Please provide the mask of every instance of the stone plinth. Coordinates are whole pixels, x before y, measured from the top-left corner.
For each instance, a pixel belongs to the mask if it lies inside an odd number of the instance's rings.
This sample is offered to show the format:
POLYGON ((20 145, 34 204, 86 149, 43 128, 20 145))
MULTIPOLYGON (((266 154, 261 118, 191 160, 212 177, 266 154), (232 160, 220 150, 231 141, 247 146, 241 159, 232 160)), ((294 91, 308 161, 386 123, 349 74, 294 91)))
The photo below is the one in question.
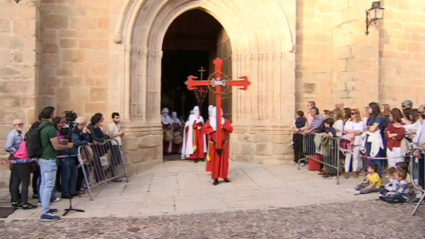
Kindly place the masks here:
POLYGON ((231 159, 237 161, 254 163, 275 164, 281 164, 291 159, 292 147, 288 146, 292 140, 290 136, 290 128, 283 126, 242 126, 234 125, 235 130, 231 137, 231 159))
POLYGON ((158 164, 162 163, 163 156, 162 148, 163 132, 160 125, 147 125, 140 122, 124 122, 122 124, 122 130, 124 130, 125 134, 123 138, 123 147, 124 157, 127 163, 128 169, 130 174, 134 174, 150 168, 158 164))

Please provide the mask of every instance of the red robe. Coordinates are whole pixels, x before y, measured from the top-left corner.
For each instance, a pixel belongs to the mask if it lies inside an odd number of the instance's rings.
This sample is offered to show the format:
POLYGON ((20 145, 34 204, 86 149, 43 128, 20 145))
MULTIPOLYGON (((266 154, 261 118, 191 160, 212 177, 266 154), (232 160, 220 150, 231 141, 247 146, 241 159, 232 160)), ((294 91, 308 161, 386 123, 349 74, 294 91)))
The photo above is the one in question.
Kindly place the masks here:
POLYGON ((197 160, 204 159, 205 157, 204 149, 205 135, 203 131, 202 130, 203 124, 202 122, 196 123, 196 122, 192 125, 194 126, 188 126, 185 128, 186 134, 187 136, 189 129, 188 127, 193 127, 193 134, 195 138, 194 140, 196 147, 196 149, 194 149, 194 153, 188 158, 186 159, 191 160, 197 160), (201 129, 198 129, 198 127, 201 127, 201 129))
POLYGON ((225 120, 224 124, 222 129, 220 129, 223 137, 223 142, 222 149, 223 151, 221 156, 216 152, 215 145, 217 141, 217 134, 211 126, 209 122, 205 125, 203 131, 208 134, 209 144, 209 153, 208 157, 209 161, 207 161, 207 172, 211 172, 213 180, 221 178, 221 179, 225 179, 229 178, 229 156, 230 150, 229 143, 230 135, 233 131, 233 127, 229 120, 225 120))

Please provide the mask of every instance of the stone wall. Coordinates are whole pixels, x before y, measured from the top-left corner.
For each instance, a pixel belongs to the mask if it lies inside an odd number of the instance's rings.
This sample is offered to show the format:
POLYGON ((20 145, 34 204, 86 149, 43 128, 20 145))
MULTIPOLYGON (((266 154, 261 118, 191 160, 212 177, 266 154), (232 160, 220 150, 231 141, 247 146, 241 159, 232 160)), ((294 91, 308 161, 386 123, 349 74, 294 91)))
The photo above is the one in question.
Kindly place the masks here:
MULTIPOLYGON (((58 113, 68 110, 73 110, 88 117, 97 112, 107 113, 109 76, 109 41, 110 43, 109 1, 102 2, 81 0, 63 0, 59 1, 41 0, 41 33, 42 37, 41 54, 41 74, 42 78, 40 88, 40 108, 50 105, 58 107, 58 113)), ((109 114, 104 117, 109 119, 109 114)))
MULTIPOLYGON (((38 15, 37 1, 33 0, 29 0, 21 1, 19 5, 10 0, 0 0, 0 160, 5 160, 8 156, 5 150, 5 141, 8 134, 12 129, 12 123, 14 119, 19 118, 23 120, 28 125, 34 120, 37 97, 36 92, 36 88, 38 77, 36 68, 37 64, 37 40, 36 27, 38 15)), ((0 166, 0 187, 4 186, 8 181, 9 173, 8 167, 4 166, 0 166)))
MULTIPOLYGON (((387 0, 382 1, 385 8, 385 13, 383 22, 379 31, 380 61, 379 69, 380 77, 379 83, 380 87, 379 102, 388 103, 393 107, 400 107, 401 101, 409 99, 413 101, 416 105, 425 104, 425 83, 424 85, 425 76, 425 1, 420 1, 387 0)), ((375 34, 377 30, 373 29, 371 32, 375 34)))
POLYGON ((335 12, 332 41, 333 45, 332 78, 332 84, 330 88, 332 89, 332 103, 344 103, 345 106, 358 108, 362 112, 365 106, 370 102, 378 100, 379 91, 378 87, 379 83, 379 33, 372 26, 369 37, 365 35, 365 9, 370 8, 370 2, 366 1, 340 1, 335 6, 335 12))
POLYGON ((321 111, 326 108, 330 110, 332 92, 331 83, 333 53, 332 34, 332 28, 335 17, 335 6, 333 1, 317 0, 301 0, 297 2, 296 47, 296 106, 297 110, 305 110, 307 105, 307 101, 314 100, 321 111))

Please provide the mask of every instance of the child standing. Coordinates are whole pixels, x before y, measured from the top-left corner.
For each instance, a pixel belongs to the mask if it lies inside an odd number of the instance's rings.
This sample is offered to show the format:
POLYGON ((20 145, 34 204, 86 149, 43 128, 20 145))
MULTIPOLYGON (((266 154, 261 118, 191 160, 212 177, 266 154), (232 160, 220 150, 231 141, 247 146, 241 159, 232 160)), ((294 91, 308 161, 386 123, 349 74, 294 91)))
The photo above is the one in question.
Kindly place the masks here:
POLYGON ((378 192, 382 184, 381 178, 377 172, 378 170, 378 166, 377 164, 373 164, 369 166, 367 170, 368 172, 367 178, 356 187, 355 188, 355 195, 365 194, 369 193, 378 192))
POLYGON ((305 127, 306 125, 306 121, 307 121, 304 115, 303 111, 297 111, 296 114, 296 119, 293 126, 293 131, 292 136, 293 142, 289 145, 293 145, 294 155, 294 164, 298 164, 299 159, 304 158, 303 151, 303 135, 299 133, 301 129, 305 127))
MULTIPOLYGON (((325 132, 321 134, 324 137, 329 137, 333 138, 337 136, 337 129, 333 128, 335 121, 333 118, 328 118, 324 120, 325 132)), ((330 150, 329 158, 329 162, 332 166, 336 163, 335 161, 338 155, 338 148, 334 140, 332 146, 330 150)), ((325 178, 332 178, 337 174, 336 169, 324 165, 324 169, 322 172, 322 177, 325 178)))
POLYGON ((410 189, 409 184, 406 180, 407 176, 407 172, 405 170, 401 169, 397 169, 396 173, 398 181, 398 186, 395 192, 388 192, 385 197, 381 196, 380 199, 385 201, 389 203, 404 203, 410 200, 410 189))
POLYGON ((392 167, 387 170, 387 176, 389 179, 389 183, 386 185, 381 187, 380 190, 380 194, 384 196, 389 192, 395 192, 397 189, 398 185, 398 181, 396 172, 396 168, 392 167))

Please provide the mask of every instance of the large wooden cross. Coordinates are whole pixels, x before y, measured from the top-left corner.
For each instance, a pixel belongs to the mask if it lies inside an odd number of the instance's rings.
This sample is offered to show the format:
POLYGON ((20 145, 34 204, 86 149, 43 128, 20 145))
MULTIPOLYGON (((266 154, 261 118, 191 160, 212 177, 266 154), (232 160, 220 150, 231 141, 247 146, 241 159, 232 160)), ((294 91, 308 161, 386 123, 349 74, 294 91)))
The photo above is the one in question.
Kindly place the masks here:
POLYGON ((195 80, 198 78, 194 76, 189 76, 187 81, 185 83, 188 87, 189 90, 195 90, 199 87, 211 87, 216 89, 216 107, 217 111, 216 116, 217 136, 216 149, 218 154, 221 155, 222 151, 223 141, 223 136, 220 130, 222 126, 221 124, 222 112, 222 101, 223 87, 229 86, 231 87, 235 86, 240 88, 242 90, 247 90, 251 83, 246 76, 240 77, 241 80, 237 80, 223 79, 223 71, 222 73, 223 60, 217 57, 213 62, 215 66, 215 74, 216 78, 212 78, 205 80, 195 80))

